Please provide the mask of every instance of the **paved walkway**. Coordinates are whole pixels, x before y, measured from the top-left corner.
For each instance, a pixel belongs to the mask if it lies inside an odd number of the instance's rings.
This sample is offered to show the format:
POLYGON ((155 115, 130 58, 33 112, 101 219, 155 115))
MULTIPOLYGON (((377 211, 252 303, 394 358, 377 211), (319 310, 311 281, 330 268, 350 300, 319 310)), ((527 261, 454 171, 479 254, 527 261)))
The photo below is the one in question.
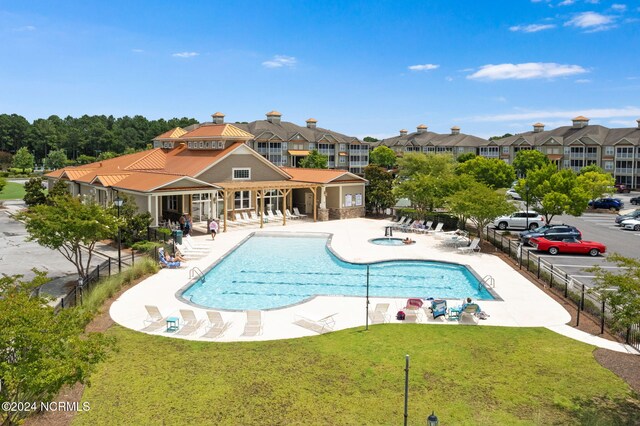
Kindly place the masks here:
MULTIPOLYGON (((491 316, 486 320, 479 321, 481 326, 546 327, 569 337, 612 350, 635 353, 632 348, 575 330, 565 324, 571 320, 570 314, 560 305, 498 257, 488 254, 462 254, 456 249, 442 248, 433 236, 411 234, 417 244, 398 247, 373 245, 367 240, 384 235, 384 221, 365 219, 351 219, 326 222, 292 221, 285 227, 270 227, 266 232, 324 232, 333 233, 332 248, 347 261, 363 263, 392 259, 416 259, 448 261, 469 265, 481 276, 490 275, 495 278, 495 290, 503 300, 482 301, 481 306, 491 316)), ((196 243, 208 247, 206 255, 189 261, 187 268, 163 270, 128 291, 112 304, 110 314, 117 323, 135 330, 143 329, 147 316, 145 305, 156 305, 164 316, 179 316, 179 309, 189 309, 194 311, 198 319, 206 320, 206 309, 195 307, 177 299, 176 294, 190 279, 189 274, 193 267, 205 270, 253 232, 265 232, 254 228, 246 227, 219 234, 214 242, 209 236, 193 237, 196 243)), ((246 341, 284 339, 316 335, 316 333, 293 323, 298 314, 315 320, 335 313, 335 330, 364 326, 366 315, 364 297, 319 296, 298 305, 262 312, 263 332, 255 337, 242 336, 247 315, 243 312, 220 311, 224 320, 231 323, 230 329, 216 341, 246 341)), ((390 316, 405 305, 406 298, 370 298, 372 310, 377 303, 390 303, 390 316)), ((179 336, 164 332, 156 333, 166 336, 196 340, 208 340, 200 337, 206 330, 202 327, 190 336, 179 336)), ((436 321, 422 316, 419 321, 450 326, 459 324, 440 318, 436 321)), ((449 305, 459 303, 451 300, 449 305)))

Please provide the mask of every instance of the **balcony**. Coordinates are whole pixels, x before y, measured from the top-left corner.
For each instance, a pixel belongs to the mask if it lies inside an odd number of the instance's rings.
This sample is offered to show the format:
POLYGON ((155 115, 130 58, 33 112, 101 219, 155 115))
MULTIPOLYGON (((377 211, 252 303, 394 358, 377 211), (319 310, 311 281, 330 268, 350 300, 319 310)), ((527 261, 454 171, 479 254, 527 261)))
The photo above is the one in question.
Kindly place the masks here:
POLYGON ((628 159, 633 159, 634 157, 633 153, 616 153, 615 158, 618 159, 623 159, 621 158, 628 159))
POLYGON ((618 175, 628 175, 633 174, 633 168, 615 168, 615 174, 618 175))

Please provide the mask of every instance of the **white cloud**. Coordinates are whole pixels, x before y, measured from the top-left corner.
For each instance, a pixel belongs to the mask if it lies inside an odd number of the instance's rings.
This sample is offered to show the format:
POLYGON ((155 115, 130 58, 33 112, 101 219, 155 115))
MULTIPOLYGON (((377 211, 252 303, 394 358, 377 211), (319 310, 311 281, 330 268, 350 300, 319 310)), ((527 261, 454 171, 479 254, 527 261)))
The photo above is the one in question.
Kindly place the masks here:
POLYGON ((172 54, 173 57, 184 58, 191 58, 199 55, 199 53, 197 52, 188 52, 184 51, 186 52, 181 52, 172 54))
POLYGON ((491 64, 482 66, 479 70, 472 74, 467 76, 468 79, 485 80, 499 80, 514 79, 519 80, 524 79, 547 78, 562 77, 584 73, 588 72, 584 68, 578 65, 566 65, 554 63, 525 63, 521 64, 501 64, 495 65, 491 64))
POLYGON ((613 4, 611 7, 611 9, 619 12, 622 12, 626 11, 627 7, 625 4, 613 4))
POLYGON ((610 124, 619 125, 626 127, 635 127, 637 126, 637 122, 632 119, 628 119, 630 120, 608 120, 609 125, 610 124))
POLYGON ((573 5, 575 2, 575 0, 563 0, 557 5, 560 6, 566 6, 573 5))
POLYGON ((24 32, 35 31, 36 29, 36 27, 32 25, 29 25, 20 27, 14 29, 14 31, 19 32, 24 32))
POLYGON ((271 60, 263 62, 262 65, 267 68, 293 67, 298 63, 295 57, 288 56, 282 55, 275 55, 271 60))
POLYGON ((574 83, 582 84, 589 83, 592 81, 589 79, 578 79, 574 81, 576 82, 574 83))
POLYGON ((475 116, 470 118, 471 121, 481 121, 497 122, 506 121, 529 120, 539 120, 551 118, 559 118, 569 120, 574 117, 581 115, 594 119, 620 118, 627 117, 637 118, 640 114, 640 107, 628 107, 622 108, 611 108, 580 110, 570 110, 562 111, 558 110, 552 111, 532 111, 504 114, 475 116))
POLYGON ((439 65, 435 64, 424 64, 420 65, 413 65, 408 67, 409 70, 414 71, 424 71, 433 70, 439 68, 439 65))
POLYGON ((133 52, 136 53, 143 53, 144 51, 143 49, 139 49, 135 48, 130 50, 133 52))
POLYGON ((599 0, 585 0, 586 3, 591 4, 599 4, 599 0))
POLYGON ((530 24, 528 25, 520 25, 509 27, 510 31, 516 32, 521 31, 521 32, 530 33, 537 32, 554 28, 557 26, 554 24, 530 24))
POLYGON ((584 29, 589 32, 593 32, 607 30, 615 27, 615 18, 612 16, 604 15, 594 12, 583 12, 576 15, 564 24, 564 26, 569 26, 584 29))

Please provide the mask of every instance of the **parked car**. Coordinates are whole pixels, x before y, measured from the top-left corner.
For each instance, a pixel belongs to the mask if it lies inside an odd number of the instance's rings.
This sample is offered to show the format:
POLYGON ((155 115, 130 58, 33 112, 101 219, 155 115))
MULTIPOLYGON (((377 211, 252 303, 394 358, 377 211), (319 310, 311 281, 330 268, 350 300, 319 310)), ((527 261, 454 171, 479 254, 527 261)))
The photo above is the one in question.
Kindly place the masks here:
POLYGON ((522 197, 512 188, 510 188, 510 189, 506 191, 506 195, 516 200, 522 200, 522 197))
POLYGON ((617 193, 630 193, 630 189, 627 185, 623 184, 615 184, 615 188, 617 193))
POLYGON ((584 254, 588 254, 591 256, 597 256, 602 253, 606 253, 606 246, 603 244, 598 242, 581 240, 573 237, 563 239, 559 241, 550 240, 543 237, 531 238, 531 243, 536 250, 543 251, 547 251, 550 255, 555 255, 559 253, 584 254))
POLYGON ((630 199, 630 203, 634 205, 636 205, 640 204, 640 196, 636 197, 634 197, 630 199))
POLYGON ((588 202, 589 207, 596 209, 606 209, 618 211, 624 207, 624 203, 620 199, 614 198, 602 198, 594 200, 588 202))
POLYGON ((519 211, 509 216, 502 216, 495 219, 493 223, 496 228, 503 230, 510 228, 516 228, 533 230, 545 224, 545 217, 536 212, 519 211))
POLYGON ((633 219, 640 218, 640 209, 638 209, 634 211, 623 215, 618 215, 615 219, 615 223, 620 226, 622 222, 629 219, 633 219))
POLYGON ((521 243, 530 245, 530 239, 532 238, 543 237, 550 240, 557 241, 568 238, 575 238, 579 240, 582 238, 581 232, 574 226, 563 224, 558 224, 550 225, 548 224, 532 231, 524 231, 519 234, 521 243))
POLYGON ((640 218, 636 218, 638 219, 630 219, 624 220, 621 224, 622 229, 627 230, 640 231, 640 218))

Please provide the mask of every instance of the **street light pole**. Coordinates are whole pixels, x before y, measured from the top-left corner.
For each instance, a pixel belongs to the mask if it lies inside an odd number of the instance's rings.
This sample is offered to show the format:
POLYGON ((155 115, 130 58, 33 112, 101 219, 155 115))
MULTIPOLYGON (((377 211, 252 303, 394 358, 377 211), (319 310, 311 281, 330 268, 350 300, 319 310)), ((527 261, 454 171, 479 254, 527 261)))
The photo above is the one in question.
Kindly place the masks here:
POLYGON ((369 305, 369 265, 367 265, 366 274, 366 326, 365 330, 368 331, 368 327, 369 319, 368 321, 369 305))
MULTIPOLYGON (((121 272, 121 239, 121 231, 119 221, 118 223, 118 271, 121 272)), ((114 201, 114 202, 117 207, 117 216, 119 220, 120 214, 120 209, 122 205, 124 200, 122 199, 118 196, 114 201)))
POLYGON ((405 372, 405 384, 404 407, 404 426, 407 426, 408 422, 408 394, 409 372, 409 362, 410 358, 408 354, 405 357, 406 361, 405 372))
POLYGON ((528 231, 529 227, 529 191, 528 184, 525 184, 525 194, 526 212, 526 228, 528 231))

